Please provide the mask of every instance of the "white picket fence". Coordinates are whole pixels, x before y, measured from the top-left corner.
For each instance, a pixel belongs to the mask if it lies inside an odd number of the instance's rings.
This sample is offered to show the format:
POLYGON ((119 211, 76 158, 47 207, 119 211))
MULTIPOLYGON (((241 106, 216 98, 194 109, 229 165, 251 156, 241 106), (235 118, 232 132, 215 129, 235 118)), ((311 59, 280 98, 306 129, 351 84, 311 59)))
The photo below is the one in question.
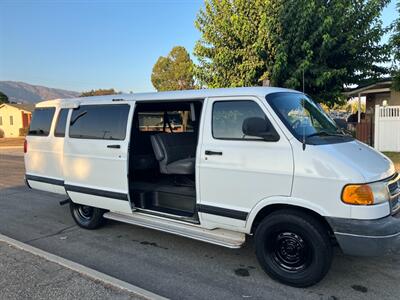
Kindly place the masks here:
POLYGON ((376 105, 375 108, 374 148, 380 151, 389 151, 400 152, 400 106, 384 106, 376 105))

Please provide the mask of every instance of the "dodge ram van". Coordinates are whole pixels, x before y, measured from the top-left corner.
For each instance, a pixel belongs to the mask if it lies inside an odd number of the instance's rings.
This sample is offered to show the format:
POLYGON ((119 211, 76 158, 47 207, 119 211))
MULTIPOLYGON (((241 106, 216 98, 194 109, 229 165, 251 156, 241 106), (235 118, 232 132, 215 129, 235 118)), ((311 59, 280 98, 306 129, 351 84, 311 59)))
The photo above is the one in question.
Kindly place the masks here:
POLYGON ((107 218, 231 248, 240 248, 248 236, 254 237, 256 255, 262 268, 274 279, 291 286, 302 287, 310 286, 321 280, 329 270, 333 255, 333 246, 338 245, 346 255, 382 255, 398 251, 400 243, 400 176, 388 158, 342 131, 317 103, 305 94, 289 89, 260 87, 253 88, 217 89, 101 96, 71 99, 45 101, 37 104, 24 147, 27 185, 32 188, 65 195, 65 203, 69 203, 72 216, 79 226, 89 229, 98 228, 107 218))

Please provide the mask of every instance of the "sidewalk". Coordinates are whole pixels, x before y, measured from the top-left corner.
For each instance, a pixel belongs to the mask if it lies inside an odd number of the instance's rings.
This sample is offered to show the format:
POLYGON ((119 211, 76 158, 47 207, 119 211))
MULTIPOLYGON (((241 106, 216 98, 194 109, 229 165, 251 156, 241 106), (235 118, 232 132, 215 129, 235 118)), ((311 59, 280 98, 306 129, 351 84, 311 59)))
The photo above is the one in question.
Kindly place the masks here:
POLYGON ((145 299, 127 291, 123 290, 104 283, 98 280, 94 280, 70 269, 10 245, 4 241, 0 241, 0 299, 145 299))

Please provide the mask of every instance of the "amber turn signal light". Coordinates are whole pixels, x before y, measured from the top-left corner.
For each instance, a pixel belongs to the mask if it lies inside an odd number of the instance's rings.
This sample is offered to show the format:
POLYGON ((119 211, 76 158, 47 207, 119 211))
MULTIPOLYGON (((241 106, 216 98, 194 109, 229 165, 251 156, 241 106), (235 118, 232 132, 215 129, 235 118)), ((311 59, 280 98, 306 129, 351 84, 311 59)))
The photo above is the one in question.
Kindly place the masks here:
POLYGON ((342 200, 344 203, 356 205, 370 205, 374 204, 374 199, 373 192, 370 186, 366 185, 348 185, 344 187, 342 194, 342 200))

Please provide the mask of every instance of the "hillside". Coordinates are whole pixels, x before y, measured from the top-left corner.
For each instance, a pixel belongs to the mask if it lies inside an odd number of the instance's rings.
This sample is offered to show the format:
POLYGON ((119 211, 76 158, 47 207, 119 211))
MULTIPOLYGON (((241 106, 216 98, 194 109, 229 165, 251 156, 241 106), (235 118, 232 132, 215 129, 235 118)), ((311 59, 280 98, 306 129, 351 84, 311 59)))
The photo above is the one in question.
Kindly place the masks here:
POLYGON ((76 97, 80 95, 78 92, 59 89, 45 87, 43 86, 33 85, 26 83, 22 82, 10 81, 0 81, 0 91, 7 95, 10 102, 35 103, 40 101, 53 99, 60 98, 71 98, 76 97))

